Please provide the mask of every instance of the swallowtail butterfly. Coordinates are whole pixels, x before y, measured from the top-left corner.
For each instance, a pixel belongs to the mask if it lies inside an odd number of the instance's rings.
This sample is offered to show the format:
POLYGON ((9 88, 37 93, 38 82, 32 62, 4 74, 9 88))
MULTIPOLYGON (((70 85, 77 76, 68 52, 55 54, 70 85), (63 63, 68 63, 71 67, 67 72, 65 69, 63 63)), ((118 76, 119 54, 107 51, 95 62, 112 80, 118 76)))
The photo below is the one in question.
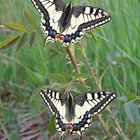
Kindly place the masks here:
POLYGON ((56 128, 61 134, 62 137, 65 133, 78 134, 81 138, 82 136, 82 132, 87 128, 88 128, 91 122, 91 116, 99 113, 110 103, 116 98, 116 94, 115 93, 107 92, 101 91, 103 92, 96 92, 98 93, 91 92, 84 94, 82 94, 73 98, 73 96, 69 92, 65 94, 60 94, 59 92, 51 90, 52 89, 45 89, 40 91, 41 96, 46 104, 47 104, 52 113, 54 113, 56 116, 56 128))
POLYGON ((31 0, 34 6, 41 15, 42 16, 41 23, 41 27, 45 35, 47 36, 46 41, 46 42, 50 41, 53 42, 57 40, 59 40, 61 41, 63 46, 69 46, 70 44, 75 42, 79 40, 82 36, 84 31, 91 30, 89 29, 95 28, 98 26, 100 26, 110 21, 111 19, 110 15, 107 12, 100 8, 89 6, 72 6, 72 5, 71 1, 67 6, 62 0, 31 0))

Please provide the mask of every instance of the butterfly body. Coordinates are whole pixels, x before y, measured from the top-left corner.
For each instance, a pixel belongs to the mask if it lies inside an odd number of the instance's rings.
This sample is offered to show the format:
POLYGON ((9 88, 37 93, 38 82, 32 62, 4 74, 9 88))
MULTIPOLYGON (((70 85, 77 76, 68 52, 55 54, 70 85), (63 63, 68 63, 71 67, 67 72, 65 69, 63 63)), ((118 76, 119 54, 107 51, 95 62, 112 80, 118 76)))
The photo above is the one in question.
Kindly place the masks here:
POLYGON ((72 5, 71 1, 67 6, 62 0, 31 0, 33 4, 42 17, 41 22, 41 27, 45 35, 47 36, 46 41, 46 42, 51 41, 53 42, 59 40, 61 41, 63 46, 68 46, 72 43, 74 43, 80 40, 80 39, 83 35, 84 31, 87 31, 93 28, 95 28, 104 24, 110 21, 111 19, 110 15, 107 12, 100 8, 89 6, 72 6, 72 5))
POLYGON ((70 24, 70 21, 72 14, 71 1, 64 10, 64 12, 63 12, 61 17, 59 21, 59 31, 62 35, 64 31, 68 28, 69 28, 70 24))
POLYGON ((43 99, 48 106, 52 113, 55 113, 56 117, 56 127, 57 129, 62 135, 66 133, 77 134, 81 136, 82 136, 82 132, 86 130, 89 126, 91 123, 91 119, 92 115, 95 115, 99 113, 110 103, 116 98, 116 95, 114 93, 106 92, 100 92, 96 93, 92 92, 84 94, 82 94, 73 98, 73 97, 70 92, 63 95, 56 91, 51 90, 49 89, 45 89, 47 90, 42 90, 40 93, 43 99))

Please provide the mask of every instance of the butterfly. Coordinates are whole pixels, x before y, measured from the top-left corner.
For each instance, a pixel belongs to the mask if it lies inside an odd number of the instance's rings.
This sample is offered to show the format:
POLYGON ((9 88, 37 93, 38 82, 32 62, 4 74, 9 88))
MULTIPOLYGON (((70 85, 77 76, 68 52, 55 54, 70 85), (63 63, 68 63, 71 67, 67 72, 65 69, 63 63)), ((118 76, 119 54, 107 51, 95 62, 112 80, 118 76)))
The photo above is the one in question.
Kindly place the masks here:
POLYGON ((71 44, 76 42, 80 40, 80 39, 83 35, 84 32, 102 25, 110 21, 111 21, 111 17, 107 12, 100 8, 89 6, 72 6, 72 5, 71 1, 67 6, 62 0, 31 0, 34 6, 40 14, 42 16, 41 23, 41 27, 46 37, 46 43, 49 41, 53 42, 58 40, 62 42, 62 46, 70 46, 71 44))
POLYGON ((82 133, 88 128, 91 123, 92 120, 91 119, 92 115, 95 115, 99 113, 110 103, 116 98, 116 94, 115 93, 100 91, 102 92, 90 92, 85 94, 81 94, 75 97, 74 98, 70 92, 65 93, 67 94, 62 94, 57 91, 56 91, 49 89, 44 89, 40 91, 40 94, 44 101, 48 106, 51 112, 55 114, 56 116, 56 129, 61 133, 61 137, 66 133, 75 134, 79 135, 82 140, 82 133))

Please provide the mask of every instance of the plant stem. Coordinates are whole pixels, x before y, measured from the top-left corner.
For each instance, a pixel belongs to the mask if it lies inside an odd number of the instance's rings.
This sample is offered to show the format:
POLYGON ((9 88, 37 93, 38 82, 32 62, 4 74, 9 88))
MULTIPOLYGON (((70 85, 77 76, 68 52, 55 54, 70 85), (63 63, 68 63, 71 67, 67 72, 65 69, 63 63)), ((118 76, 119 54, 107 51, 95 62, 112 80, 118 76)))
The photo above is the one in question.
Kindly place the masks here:
POLYGON ((93 68, 91 66, 89 59, 87 58, 85 48, 81 45, 80 45, 82 49, 83 55, 86 62, 88 68, 90 72, 93 79, 93 81, 94 81, 98 91, 101 90, 101 86, 100 86, 95 73, 93 68))
MULTIPOLYGON (((118 127, 118 132, 119 130, 118 134, 123 137, 124 140, 128 140, 123 131, 118 122, 116 118, 112 117, 114 125, 116 126, 117 129, 118 127)), ((112 115, 110 108, 108 106, 108 109, 107 109, 110 114, 112 115)))
MULTIPOLYGON (((70 60, 73 65, 76 72, 80 73, 79 67, 76 60, 75 56, 73 55, 70 47, 67 47, 66 49, 67 53, 69 56, 70 60)), ((79 77, 78 79, 86 88, 86 84, 82 77, 79 77)))
POLYGON ((101 116, 102 115, 98 115, 97 117, 99 121, 100 120, 101 123, 104 130, 105 135, 112 140, 113 138, 113 137, 109 130, 108 129, 108 128, 105 123, 101 116))

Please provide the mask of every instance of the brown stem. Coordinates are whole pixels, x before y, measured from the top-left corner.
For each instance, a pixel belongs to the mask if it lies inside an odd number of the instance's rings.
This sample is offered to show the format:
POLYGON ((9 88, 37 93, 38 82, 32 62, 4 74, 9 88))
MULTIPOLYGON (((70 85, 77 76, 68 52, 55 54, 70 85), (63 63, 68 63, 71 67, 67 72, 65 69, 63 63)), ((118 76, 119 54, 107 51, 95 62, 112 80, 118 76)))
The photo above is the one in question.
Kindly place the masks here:
MULTIPOLYGON (((67 47, 66 49, 67 53, 69 56, 70 60, 73 65, 76 72, 80 73, 79 67, 76 60, 74 55, 73 55, 71 50, 70 47, 67 47)), ((86 84, 82 77, 80 77, 78 78, 81 83, 86 87, 86 84)))
POLYGON ((79 67, 73 54, 72 53, 71 49, 69 48, 71 47, 67 47, 66 49, 67 53, 68 54, 72 64, 73 64, 74 68, 76 72, 79 72, 79 67))

